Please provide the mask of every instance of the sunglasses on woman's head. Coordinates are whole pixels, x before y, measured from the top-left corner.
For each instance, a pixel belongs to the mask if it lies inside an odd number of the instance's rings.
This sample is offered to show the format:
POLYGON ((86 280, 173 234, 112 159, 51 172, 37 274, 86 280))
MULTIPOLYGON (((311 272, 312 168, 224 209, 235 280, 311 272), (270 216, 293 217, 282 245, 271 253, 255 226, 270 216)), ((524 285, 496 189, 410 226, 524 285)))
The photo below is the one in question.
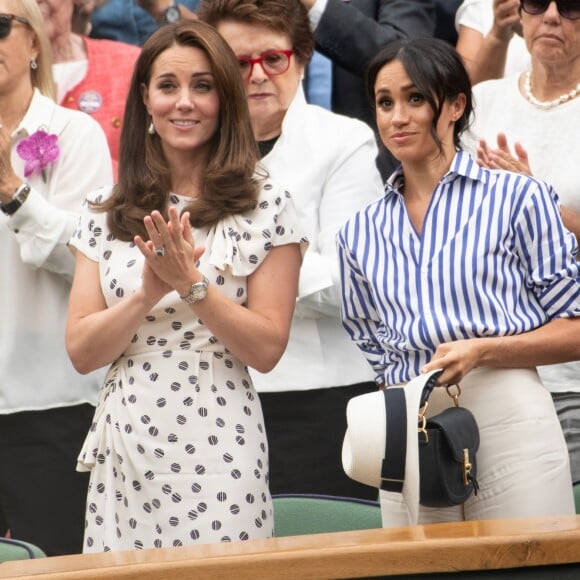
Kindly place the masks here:
MULTIPOLYGON (((571 20, 580 19, 580 0, 555 0, 559 14, 564 18, 571 20)), ((520 0, 521 9, 528 14, 533 15, 539 15, 544 13, 548 8, 552 0, 520 0)))
POLYGON ((18 22, 25 25, 29 25, 29 21, 25 18, 21 17, 11 14, 0 14, 0 39, 4 39, 10 35, 14 21, 18 22))

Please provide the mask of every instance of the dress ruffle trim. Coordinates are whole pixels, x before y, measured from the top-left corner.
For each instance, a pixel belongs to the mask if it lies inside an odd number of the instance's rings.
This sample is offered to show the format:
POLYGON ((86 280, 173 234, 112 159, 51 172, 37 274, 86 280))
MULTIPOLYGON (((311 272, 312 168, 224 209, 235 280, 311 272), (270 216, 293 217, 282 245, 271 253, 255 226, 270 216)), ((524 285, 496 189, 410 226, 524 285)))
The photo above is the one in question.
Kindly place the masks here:
POLYGON ((235 276, 246 276, 252 273, 273 247, 293 243, 300 243, 303 254, 306 250, 308 241, 297 228, 298 220, 295 209, 288 192, 275 186, 270 182, 265 182, 256 206, 251 212, 228 216, 209 230, 206 245, 210 264, 221 270, 229 268, 235 276))

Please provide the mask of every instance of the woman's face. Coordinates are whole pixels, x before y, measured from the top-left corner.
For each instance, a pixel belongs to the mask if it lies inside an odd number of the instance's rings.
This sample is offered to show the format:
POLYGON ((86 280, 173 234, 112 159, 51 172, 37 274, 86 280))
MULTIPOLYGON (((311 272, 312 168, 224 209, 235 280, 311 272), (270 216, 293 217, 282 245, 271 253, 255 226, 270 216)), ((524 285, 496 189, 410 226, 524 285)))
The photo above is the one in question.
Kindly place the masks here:
MULTIPOLYGON (((260 139, 260 127, 267 127, 271 132, 274 127, 280 130, 285 115, 300 85, 305 67, 299 64, 293 54, 288 68, 284 73, 276 75, 268 75, 259 63, 254 64, 251 74, 245 81, 246 92, 252 121, 257 138, 260 139)), ((230 21, 223 21, 217 27, 218 31, 225 39, 238 57, 258 58, 265 53, 275 50, 292 50, 291 38, 284 34, 266 27, 230 21)))
MULTIPOLYGON (((403 163, 421 164, 437 158, 441 154, 431 132, 434 115, 432 108, 412 82, 400 61, 392 61, 384 66, 378 73, 375 83, 375 97, 377 124, 382 141, 395 157, 403 163)), ((461 94, 454 102, 446 101, 437 124, 436 131, 447 157, 452 155, 455 149, 453 135, 454 124, 461 115, 465 105, 465 97, 461 94)))
POLYGON ((572 20, 564 18, 558 12, 556 2, 550 2, 546 11, 538 15, 531 15, 523 11, 521 13, 521 19, 524 39, 528 50, 533 58, 542 63, 553 64, 572 62, 580 57, 580 20, 572 20))
POLYGON ((209 155, 210 144, 219 126, 220 103, 210 63, 205 53, 197 48, 174 45, 158 56, 153 65, 149 85, 142 87, 144 103, 152 119, 156 132, 161 140, 165 155, 170 160, 178 155, 195 150, 196 155, 200 153, 209 155))
MULTIPOLYGON (((38 56, 36 37, 31 28, 27 25, 13 20, 11 30, 8 36, 0 40, 0 94, 12 92, 23 84, 32 87, 30 62, 38 56)), ((18 0, 0 0, 0 13, 26 17, 18 0)))
POLYGON ((37 0, 37 3, 43 16, 49 41, 53 43, 57 38, 67 36, 71 31, 71 26, 74 4, 74 0, 37 0))

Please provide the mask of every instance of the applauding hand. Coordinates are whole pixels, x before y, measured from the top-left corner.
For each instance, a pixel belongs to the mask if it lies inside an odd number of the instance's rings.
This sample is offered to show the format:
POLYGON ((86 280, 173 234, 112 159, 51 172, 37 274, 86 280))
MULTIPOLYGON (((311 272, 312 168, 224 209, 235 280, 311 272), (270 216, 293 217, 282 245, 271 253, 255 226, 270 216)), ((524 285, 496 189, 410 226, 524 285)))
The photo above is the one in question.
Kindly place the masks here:
POLYGON ((197 268, 197 263, 204 251, 205 247, 196 247, 189 220, 189 212, 184 212, 180 219, 177 209, 172 206, 169 210, 169 220, 165 221, 160 212, 154 211, 144 218, 144 224, 149 236, 149 240, 145 241, 139 235, 134 238, 135 243, 145 258, 145 265, 143 273, 143 287, 146 294, 160 298, 170 291, 175 290, 181 295, 187 294, 192 284, 201 280, 203 276, 197 268))

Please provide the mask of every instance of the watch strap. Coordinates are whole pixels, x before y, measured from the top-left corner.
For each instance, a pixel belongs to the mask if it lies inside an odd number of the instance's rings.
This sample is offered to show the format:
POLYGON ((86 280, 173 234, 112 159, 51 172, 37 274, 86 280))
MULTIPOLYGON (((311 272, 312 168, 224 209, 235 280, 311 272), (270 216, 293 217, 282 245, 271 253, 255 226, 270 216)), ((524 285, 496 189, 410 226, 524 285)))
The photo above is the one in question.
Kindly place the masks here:
POLYGON ((188 304, 193 304, 205 298, 207 294, 207 290, 209 286, 209 281, 206 276, 203 276, 202 280, 192 285, 188 294, 184 296, 180 296, 181 300, 188 304))
POLYGON ((26 200, 30 192, 30 186, 28 183, 24 182, 16 191, 12 197, 11 201, 4 204, 0 204, 0 210, 5 214, 10 216, 14 214, 22 205, 26 200))

